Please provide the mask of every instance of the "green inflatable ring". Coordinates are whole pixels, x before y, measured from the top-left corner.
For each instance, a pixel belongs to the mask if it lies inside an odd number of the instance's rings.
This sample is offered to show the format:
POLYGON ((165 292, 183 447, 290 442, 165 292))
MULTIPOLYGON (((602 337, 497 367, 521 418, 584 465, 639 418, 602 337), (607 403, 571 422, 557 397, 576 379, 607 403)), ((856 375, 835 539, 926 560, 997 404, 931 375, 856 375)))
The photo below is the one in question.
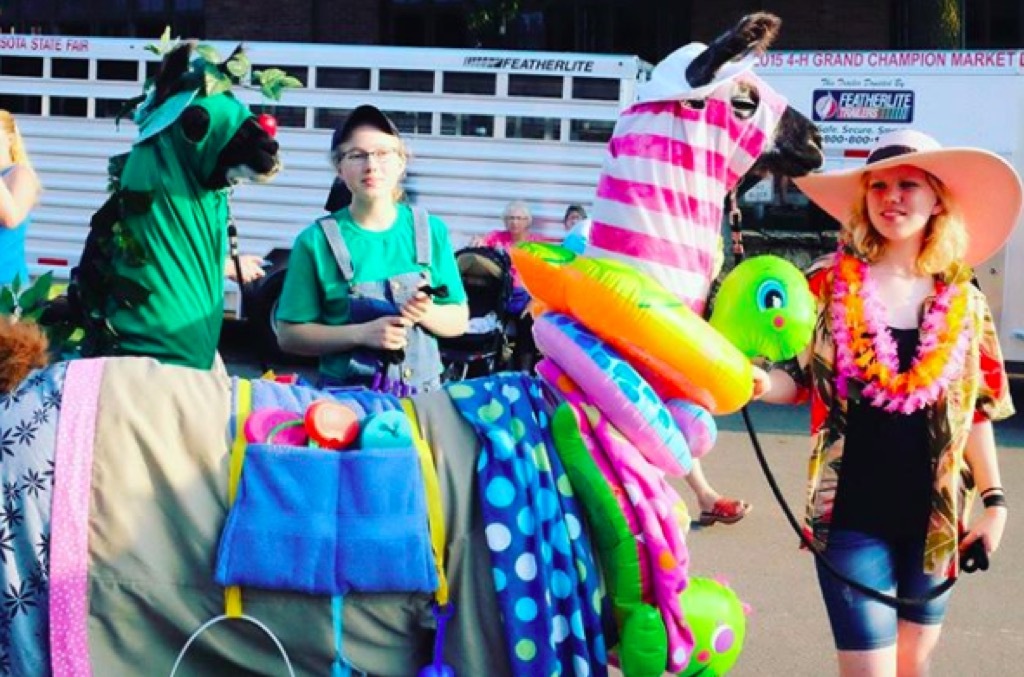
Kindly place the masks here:
POLYGON ((641 569, 637 540, 630 530, 619 503, 585 443, 576 412, 569 403, 563 402, 556 408, 552 421, 553 440, 570 482, 587 518, 604 575, 608 592, 620 630, 619 657, 624 677, 657 677, 664 674, 668 656, 668 635, 659 611, 651 605, 643 602, 641 587, 641 569))

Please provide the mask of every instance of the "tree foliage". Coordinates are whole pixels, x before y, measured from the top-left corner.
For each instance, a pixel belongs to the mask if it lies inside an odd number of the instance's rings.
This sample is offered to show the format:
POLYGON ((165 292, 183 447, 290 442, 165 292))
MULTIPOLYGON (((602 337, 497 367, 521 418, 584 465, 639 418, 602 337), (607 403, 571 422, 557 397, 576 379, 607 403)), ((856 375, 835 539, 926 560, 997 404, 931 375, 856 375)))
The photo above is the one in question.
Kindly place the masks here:
POLYGON ((506 38, 510 24, 514 21, 521 11, 521 0, 468 0, 467 28, 475 47, 506 47, 506 38))

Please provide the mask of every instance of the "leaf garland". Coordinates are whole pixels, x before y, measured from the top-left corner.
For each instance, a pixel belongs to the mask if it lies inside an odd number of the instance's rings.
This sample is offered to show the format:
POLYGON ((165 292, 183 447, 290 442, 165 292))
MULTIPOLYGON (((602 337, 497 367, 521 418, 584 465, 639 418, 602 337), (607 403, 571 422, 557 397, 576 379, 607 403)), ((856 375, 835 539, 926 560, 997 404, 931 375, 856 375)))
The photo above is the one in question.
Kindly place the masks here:
MULTIPOLYGON (((194 46, 196 57, 192 62, 191 71, 183 77, 195 82, 195 87, 201 87, 204 94, 210 96, 229 91, 235 86, 239 86, 250 89, 259 89, 263 96, 274 101, 279 101, 286 89, 303 87, 302 81, 278 68, 270 68, 263 70, 253 70, 251 62, 240 44, 226 60, 222 60, 220 54, 214 46, 204 43, 194 46)), ((170 30, 167 26, 158 43, 146 46, 145 50, 162 57, 179 46, 180 38, 171 38, 170 30)), ((135 106, 142 101, 136 101, 135 106)))

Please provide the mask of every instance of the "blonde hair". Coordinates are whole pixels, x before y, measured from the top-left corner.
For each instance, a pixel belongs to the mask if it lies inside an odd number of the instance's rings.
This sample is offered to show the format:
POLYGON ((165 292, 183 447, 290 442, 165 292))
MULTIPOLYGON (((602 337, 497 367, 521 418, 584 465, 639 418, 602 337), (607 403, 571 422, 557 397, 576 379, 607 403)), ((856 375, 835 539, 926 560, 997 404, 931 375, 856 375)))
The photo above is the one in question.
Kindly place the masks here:
POLYGON ((0 109, 0 132, 6 134, 9 140, 9 144, 11 160, 14 164, 26 165, 32 167, 21 135, 13 115, 8 110, 0 109))
MULTIPOLYGON (((915 264, 917 272, 923 275, 954 274, 963 267, 962 260, 967 250, 968 238, 967 229, 953 195, 941 180, 925 171, 926 180, 936 195, 942 210, 939 214, 933 215, 926 226, 924 242, 915 264)), ((844 241, 870 262, 876 262, 884 253, 887 241, 872 225, 868 214, 866 200, 870 182, 870 172, 865 172, 861 177, 860 186, 852 211, 851 217, 842 230, 844 241)))

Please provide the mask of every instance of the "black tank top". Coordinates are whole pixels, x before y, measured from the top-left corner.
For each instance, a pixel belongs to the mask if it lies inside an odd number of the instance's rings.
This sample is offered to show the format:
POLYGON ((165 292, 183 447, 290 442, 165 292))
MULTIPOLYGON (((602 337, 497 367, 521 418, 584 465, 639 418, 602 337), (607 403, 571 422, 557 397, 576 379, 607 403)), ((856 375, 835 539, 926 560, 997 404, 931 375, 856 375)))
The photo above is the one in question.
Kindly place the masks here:
MULTIPOLYGON (((865 400, 848 403, 848 416, 845 442, 831 527, 859 531, 886 538, 924 537, 930 512, 931 490, 934 474, 928 445, 927 413, 924 408, 909 414, 889 413, 865 400)), ((916 354, 919 338, 918 329, 889 329, 897 345, 901 373, 909 369, 916 354)))

